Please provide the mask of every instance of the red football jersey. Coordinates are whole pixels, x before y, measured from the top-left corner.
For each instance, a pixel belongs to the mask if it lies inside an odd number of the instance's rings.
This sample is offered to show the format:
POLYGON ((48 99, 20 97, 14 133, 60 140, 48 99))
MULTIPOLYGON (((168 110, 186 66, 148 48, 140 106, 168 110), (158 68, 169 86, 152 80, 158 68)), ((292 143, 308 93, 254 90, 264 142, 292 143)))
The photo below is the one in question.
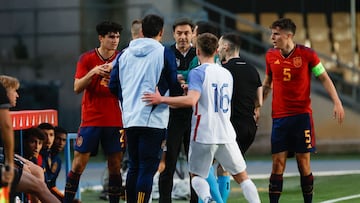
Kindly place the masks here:
POLYGON ((300 45, 296 45, 296 46, 292 53, 287 57, 285 57, 281 54, 279 49, 271 48, 266 54, 266 74, 272 78, 273 86, 272 111, 272 118, 279 118, 304 113, 312 113, 311 106, 310 92, 311 74, 312 74, 311 69, 321 62, 319 58, 313 49, 300 45))
MULTIPOLYGON (((122 120, 121 113, 118 100, 116 96, 111 93, 108 87, 108 80, 99 75, 94 75, 91 82, 84 91, 82 100, 82 104, 81 127, 89 126, 108 127, 122 127, 122 120)), ((77 63, 75 78, 79 79, 86 75, 93 68, 98 65, 101 65, 105 63, 111 63, 116 57, 118 50, 108 61, 104 61, 99 54, 96 49, 94 49, 85 53, 81 55, 77 63)))

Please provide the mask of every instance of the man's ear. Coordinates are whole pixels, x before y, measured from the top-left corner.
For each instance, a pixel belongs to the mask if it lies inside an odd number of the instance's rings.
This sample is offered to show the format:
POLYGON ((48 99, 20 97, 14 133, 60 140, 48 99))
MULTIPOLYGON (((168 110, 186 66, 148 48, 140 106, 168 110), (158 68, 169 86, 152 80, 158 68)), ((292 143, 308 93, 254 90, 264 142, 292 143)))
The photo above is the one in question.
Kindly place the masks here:
POLYGON ((200 50, 197 46, 196 48, 196 55, 199 56, 200 54, 200 50))
POLYGON ((289 38, 292 39, 294 38, 294 34, 290 32, 289 31, 286 35, 288 40, 289 38))
POLYGON ((224 46, 225 51, 228 52, 229 50, 229 44, 228 43, 224 43, 223 48, 224 46))
POLYGON ((162 29, 161 29, 158 35, 160 36, 158 37, 162 37, 164 32, 164 28, 162 29))

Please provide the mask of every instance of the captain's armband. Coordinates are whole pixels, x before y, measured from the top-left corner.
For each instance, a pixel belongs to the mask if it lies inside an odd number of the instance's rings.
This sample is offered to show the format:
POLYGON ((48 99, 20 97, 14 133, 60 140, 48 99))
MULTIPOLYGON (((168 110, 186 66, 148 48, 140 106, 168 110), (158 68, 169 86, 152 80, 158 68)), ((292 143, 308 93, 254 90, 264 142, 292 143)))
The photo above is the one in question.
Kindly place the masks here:
POLYGON ((312 68, 312 73, 317 77, 326 71, 325 70, 325 69, 321 62, 320 63, 316 65, 316 66, 312 68))

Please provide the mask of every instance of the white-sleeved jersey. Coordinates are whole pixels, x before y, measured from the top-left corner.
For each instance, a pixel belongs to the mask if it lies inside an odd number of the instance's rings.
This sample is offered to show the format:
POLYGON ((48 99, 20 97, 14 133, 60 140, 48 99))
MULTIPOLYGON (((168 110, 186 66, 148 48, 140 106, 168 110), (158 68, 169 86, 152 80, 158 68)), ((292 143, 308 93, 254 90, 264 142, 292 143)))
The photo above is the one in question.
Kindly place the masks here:
POLYGON ((199 143, 210 144, 221 144, 234 142, 236 139, 236 133, 230 121, 231 109, 231 102, 233 87, 233 79, 230 72, 218 64, 211 64, 205 63, 190 71, 189 76, 189 90, 199 91, 201 94, 200 98, 196 106, 193 106, 193 111, 191 139, 199 143))

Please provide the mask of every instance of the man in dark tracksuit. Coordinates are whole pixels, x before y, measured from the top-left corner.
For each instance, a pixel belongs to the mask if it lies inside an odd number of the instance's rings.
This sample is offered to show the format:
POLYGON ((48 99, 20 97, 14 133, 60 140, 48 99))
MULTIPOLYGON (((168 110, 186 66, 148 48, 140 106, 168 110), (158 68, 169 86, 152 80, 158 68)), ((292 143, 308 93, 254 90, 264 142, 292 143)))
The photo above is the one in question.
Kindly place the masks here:
MULTIPOLYGON (((190 138, 191 124, 192 108, 182 108, 174 109, 170 108, 170 113, 166 143, 165 162, 165 167, 164 171, 160 173, 159 182, 159 192, 160 194, 159 203, 167 203, 171 202, 171 194, 173 186, 173 178, 179 153, 183 143, 186 156, 188 153, 190 138)), ((176 20, 173 26, 173 35, 176 42, 169 48, 174 51, 176 58, 178 78, 181 84, 186 82, 189 69, 189 63, 196 55, 195 49, 191 44, 192 33, 194 25, 189 19, 183 19, 185 18, 176 20)), ((192 195, 191 202, 197 203, 197 199, 195 194, 192 190, 192 195)), ((178 94, 173 96, 179 96, 178 94)))

